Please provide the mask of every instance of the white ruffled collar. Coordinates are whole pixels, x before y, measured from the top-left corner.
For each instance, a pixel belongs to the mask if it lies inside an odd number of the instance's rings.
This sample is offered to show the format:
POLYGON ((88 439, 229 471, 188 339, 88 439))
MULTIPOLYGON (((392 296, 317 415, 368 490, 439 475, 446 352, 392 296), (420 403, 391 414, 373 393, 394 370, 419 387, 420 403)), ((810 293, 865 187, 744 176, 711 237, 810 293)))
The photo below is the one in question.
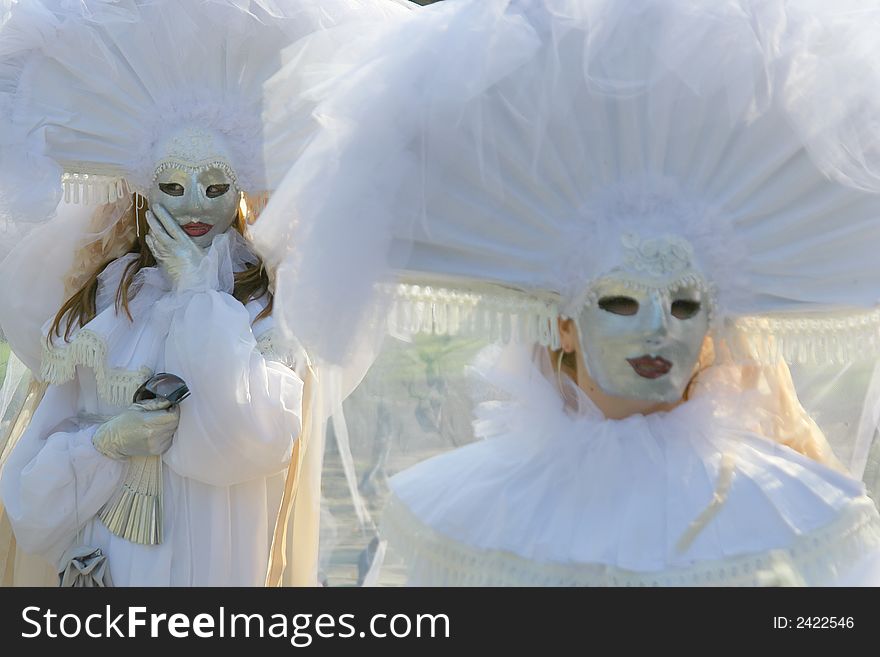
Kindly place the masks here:
POLYGON ((566 411, 551 379, 522 351, 491 363, 492 349, 476 361, 491 384, 508 395, 507 401, 482 403, 477 412, 475 435, 487 439, 432 458, 396 475, 391 481, 397 504, 402 505, 397 521, 409 526, 403 541, 426 540, 419 548, 484 555, 493 563, 501 554, 516 555, 524 572, 559 567, 602 580, 606 568, 634 572, 671 574, 702 566, 782 550, 789 558, 812 563, 811 540, 822 536, 824 554, 815 563, 824 568, 848 560, 847 550, 880 544, 880 521, 861 484, 752 431, 747 413, 753 400, 726 380, 725 372, 712 373, 699 395, 669 411, 614 420, 604 418, 591 403, 574 412, 566 411), (854 546, 831 546, 839 537, 853 533, 854 546))

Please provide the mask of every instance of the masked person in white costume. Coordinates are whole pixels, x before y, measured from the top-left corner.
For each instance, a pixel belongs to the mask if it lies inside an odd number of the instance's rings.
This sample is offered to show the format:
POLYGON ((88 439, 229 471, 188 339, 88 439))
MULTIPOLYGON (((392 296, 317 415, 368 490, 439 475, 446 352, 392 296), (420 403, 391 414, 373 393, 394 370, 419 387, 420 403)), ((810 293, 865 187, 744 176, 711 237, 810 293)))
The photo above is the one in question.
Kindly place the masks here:
MULTIPOLYGON (((392 267, 399 283, 391 317, 397 331, 482 336, 511 345, 484 353, 474 367, 496 387, 498 400, 479 406, 474 429, 483 440, 421 463, 391 478, 393 495, 384 517, 385 537, 408 561, 410 583, 440 585, 773 585, 880 584, 880 519, 862 484, 844 473, 818 428, 798 402, 785 361, 830 362, 877 357, 879 280, 875 260, 880 237, 880 182, 874 176, 879 137, 869 129, 880 115, 876 34, 880 19, 872 3, 613 1, 542 0, 448 0, 425 10, 376 49, 395 53, 395 61, 380 60, 323 107, 329 123, 359 125, 357 135, 322 134, 310 147, 312 158, 331 148, 343 163, 332 197, 293 172, 278 194, 297 196, 304 253, 336 270, 336 277, 286 280, 275 310, 314 354, 344 359, 369 313, 358 299, 392 267), (322 296, 344 301, 331 330, 293 313, 298 304, 322 296), (381 108, 364 97, 381 79, 385 93, 381 108)), ((305 263, 286 259, 278 273, 305 269, 305 263)), ((280 213, 261 227, 260 240, 271 233, 280 213)))
MULTIPOLYGON (((14 583, 26 583, 33 570, 25 555, 39 555, 66 585, 264 585, 292 451, 300 435, 302 414, 304 353, 276 348, 270 276, 246 235, 269 190, 261 161, 266 134, 261 121, 263 83, 279 68, 283 49, 302 37, 353 15, 371 3, 249 2, 154 1, 61 3, 48 2, 4 3, 0 37, 0 71, 3 75, 2 212, 9 220, 39 222, 49 216, 63 184, 65 201, 93 205, 87 211, 62 209, 48 224, 31 231, 4 262, 0 322, 14 352, 41 380, 30 400, 37 409, 3 465, 0 492, 18 549, 14 583), (162 397, 132 403, 140 387, 158 372, 181 378, 192 394, 175 405, 162 397)), ((294 552, 301 583, 315 583, 315 547, 303 544, 294 552)), ((301 139, 307 140, 309 124, 299 123, 301 139)), ((4 535, 4 559, 12 537, 4 535)))

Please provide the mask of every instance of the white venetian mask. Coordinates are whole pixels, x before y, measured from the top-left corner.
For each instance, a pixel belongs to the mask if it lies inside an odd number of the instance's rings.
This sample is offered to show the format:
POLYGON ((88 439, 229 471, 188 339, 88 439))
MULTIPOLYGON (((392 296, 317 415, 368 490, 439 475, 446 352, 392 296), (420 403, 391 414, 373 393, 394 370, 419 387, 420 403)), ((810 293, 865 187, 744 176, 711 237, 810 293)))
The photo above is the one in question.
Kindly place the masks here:
POLYGON ((216 236, 227 231, 235 221, 240 197, 234 172, 228 162, 220 136, 195 128, 183 128, 159 145, 156 152, 157 169, 153 182, 148 191, 147 198, 151 206, 162 205, 182 227, 199 247, 208 248, 216 236))
POLYGON ((577 317, 580 345, 589 374, 606 394, 622 398, 674 403, 680 399, 693 375, 710 323, 710 307, 713 302, 702 276, 693 269, 690 258, 691 250, 685 241, 672 238, 642 241, 628 235, 624 240, 626 255, 625 264, 591 285, 591 300, 585 304, 577 317))

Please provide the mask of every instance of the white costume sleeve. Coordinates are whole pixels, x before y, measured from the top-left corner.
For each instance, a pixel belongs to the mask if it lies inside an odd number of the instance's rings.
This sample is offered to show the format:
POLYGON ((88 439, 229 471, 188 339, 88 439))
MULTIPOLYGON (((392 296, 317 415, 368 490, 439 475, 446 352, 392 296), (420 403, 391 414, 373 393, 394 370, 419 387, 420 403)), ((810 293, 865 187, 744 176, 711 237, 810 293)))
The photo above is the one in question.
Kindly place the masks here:
POLYGON ((83 428, 74 422, 64 421, 76 415, 77 383, 72 381, 64 385, 49 387, 29 426, 9 457, 0 481, 0 492, 19 544, 25 552, 45 555, 53 562, 57 560, 73 539, 80 527, 87 523, 109 499, 119 484, 125 469, 125 464, 102 455, 92 446, 91 439, 97 424, 83 428))
POLYGON ((209 290, 193 294, 188 303, 175 312, 166 344, 166 370, 184 378, 193 394, 182 403, 177 435, 164 460, 178 474, 215 486, 228 486, 282 472, 289 460, 293 443, 299 433, 303 382, 292 370, 278 362, 265 359, 257 348, 248 310, 227 293, 209 290))
POLYGON ((95 211, 94 206, 61 203, 54 218, 46 223, 35 227, 0 264, 0 327, 16 356, 33 372, 39 372, 44 336, 41 329, 46 321, 54 317, 65 300, 65 278, 71 271, 75 254, 70 245, 89 231, 91 218, 95 211), (65 239, 59 239, 60 234, 66 235, 65 239))

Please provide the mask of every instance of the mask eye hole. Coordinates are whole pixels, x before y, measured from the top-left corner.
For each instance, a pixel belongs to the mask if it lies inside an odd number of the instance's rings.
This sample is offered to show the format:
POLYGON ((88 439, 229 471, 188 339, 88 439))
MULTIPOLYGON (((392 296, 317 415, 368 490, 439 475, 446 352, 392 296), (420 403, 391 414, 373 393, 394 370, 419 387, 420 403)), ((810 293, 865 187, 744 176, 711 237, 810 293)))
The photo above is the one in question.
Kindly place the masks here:
POLYGON ((176 197, 183 196, 185 190, 183 186, 178 183, 159 183, 158 188, 164 193, 170 196, 174 196, 176 197))
POLYGON ((229 184, 215 184, 207 187, 206 190, 206 196, 209 198, 216 198, 225 194, 229 190, 230 186, 229 184))
POLYGON ((639 309, 639 305, 637 301, 630 297, 620 296, 601 297, 598 302, 598 306, 605 311, 613 314, 627 316, 635 315, 639 309))
POLYGON ((673 302, 671 306, 671 314, 678 319, 689 319, 695 316, 701 308, 700 302, 681 299, 673 302))

